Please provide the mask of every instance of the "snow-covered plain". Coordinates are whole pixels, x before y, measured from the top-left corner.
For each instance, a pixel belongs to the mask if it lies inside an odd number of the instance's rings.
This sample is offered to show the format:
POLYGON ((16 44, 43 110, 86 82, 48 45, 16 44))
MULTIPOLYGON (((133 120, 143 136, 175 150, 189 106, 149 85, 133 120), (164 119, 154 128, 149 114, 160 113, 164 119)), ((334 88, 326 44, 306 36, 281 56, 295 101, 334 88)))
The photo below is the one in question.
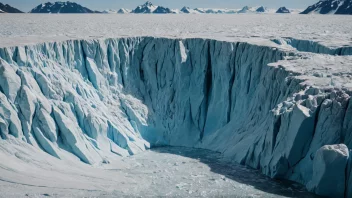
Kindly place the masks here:
MULTIPOLYGON (((130 192, 131 184, 137 177, 140 186, 148 180, 138 173, 139 160, 155 158, 179 165, 184 158, 169 157, 176 150, 166 149, 161 156, 154 152, 144 152, 152 146, 182 146, 192 148, 201 148, 221 152, 223 157, 231 162, 249 166, 273 178, 288 179, 303 184, 311 191, 321 195, 340 197, 352 195, 352 182, 350 150, 352 146, 352 94, 351 75, 352 61, 351 18, 345 16, 257 15, 174 15, 170 16, 136 15, 44 15, 12 15, 4 15, 0 22, 0 68, 0 143, 2 164, 0 169, 5 191, 11 194, 21 182, 26 181, 21 193, 28 189, 25 185, 36 185, 33 193, 40 193, 37 188, 59 185, 60 192, 71 187, 85 189, 92 183, 98 183, 106 194, 112 192, 106 189, 116 188, 102 180, 113 180, 122 195, 136 195, 150 192, 150 188, 130 192), (129 171, 124 169, 115 176, 104 168, 118 169, 124 165, 131 167, 129 179, 118 175, 129 171), (88 182, 76 182, 78 172, 81 177, 90 178, 88 182), (64 168, 64 173, 51 178, 52 172, 61 172, 64 168)), ((196 185, 196 189, 218 189, 199 196, 234 195, 243 195, 251 193, 253 189, 229 191, 231 185, 238 185, 236 178, 230 178, 230 185, 221 182, 219 190, 214 183, 196 185)), ((185 181, 175 178, 177 190, 194 190, 185 187, 190 179, 185 176, 185 181)), ((221 173, 207 169, 206 178, 212 177, 221 173)), ((179 173, 171 172, 169 176, 189 173, 183 167, 179 173)), ((172 195, 184 196, 186 192, 174 191, 172 195)), ((267 186, 258 195, 268 196, 267 186)), ((169 189, 155 192, 160 196, 169 189)), ((170 169, 164 164, 159 170, 170 169)), ((205 152, 201 150, 191 152, 195 154, 205 152)), ((149 171, 149 163, 142 170, 149 171)), ((185 149, 175 148, 181 152, 185 149)))
POLYGON ((80 163, 69 163, 46 156, 30 147, 22 148, 10 147, 19 153, 11 156, 5 156, 1 154, 1 175, 0 184, 1 198, 24 197, 129 197, 237 197, 261 197, 265 198, 284 197, 316 197, 312 194, 308 193, 299 185, 287 182, 275 181, 263 176, 257 171, 227 162, 219 153, 203 150, 173 147, 159 148, 130 157, 121 159, 117 158, 109 164, 102 164, 97 167, 93 167, 80 163), (5 158, 12 163, 4 162, 5 158), (24 150, 23 153, 17 149, 24 150))
POLYGON ((95 14, 75 15, 66 14, 62 15, 47 15, 27 14, 19 15, 7 14, 0 17, 0 47, 30 44, 47 41, 56 41, 72 39, 107 38, 144 36, 166 37, 175 38, 207 38, 230 41, 236 41, 245 39, 254 42, 258 40, 285 37, 292 37, 298 39, 317 41, 332 47, 337 46, 352 45, 351 26, 352 20, 352 16, 329 16, 317 15, 313 16, 299 15, 259 14, 231 15, 164 15, 160 16, 150 15, 93 15, 95 14))

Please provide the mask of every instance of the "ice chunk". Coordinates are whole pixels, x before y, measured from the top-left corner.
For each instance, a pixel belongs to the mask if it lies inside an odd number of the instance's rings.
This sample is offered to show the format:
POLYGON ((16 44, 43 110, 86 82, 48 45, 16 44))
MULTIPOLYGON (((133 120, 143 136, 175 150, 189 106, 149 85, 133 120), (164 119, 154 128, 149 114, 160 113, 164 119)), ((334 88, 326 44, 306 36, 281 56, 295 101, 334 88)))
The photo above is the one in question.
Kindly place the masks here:
POLYGON ((309 189, 319 195, 333 197, 344 197, 346 177, 345 173, 347 164, 349 159, 349 151, 345 144, 341 144, 339 145, 328 145, 324 146, 318 150, 314 159, 313 166, 313 176, 311 181, 307 185, 309 189))
POLYGON ((8 97, 10 101, 14 102, 15 98, 16 100, 18 90, 19 90, 21 85, 21 81, 20 77, 16 74, 16 69, 4 61, 0 59, 0 86, 1 92, 2 92, 8 97))

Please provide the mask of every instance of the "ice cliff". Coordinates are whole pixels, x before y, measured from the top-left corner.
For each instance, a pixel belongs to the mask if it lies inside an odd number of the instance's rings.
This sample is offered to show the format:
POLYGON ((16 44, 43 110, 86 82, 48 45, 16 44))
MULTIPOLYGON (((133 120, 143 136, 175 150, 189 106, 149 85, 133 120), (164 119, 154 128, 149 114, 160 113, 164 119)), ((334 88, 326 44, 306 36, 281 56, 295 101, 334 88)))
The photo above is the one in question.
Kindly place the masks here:
MULTIPOLYGON (((321 65, 328 61, 336 62, 352 52, 350 49, 328 49, 310 42, 288 39, 274 42, 281 45, 290 45, 301 51, 329 54, 336 54, 341 56, 320 55, 251 44, 242 42, 226 42, 203 39, 138 38, 128 38, 92 40, 75 40, 5 48, 0 48, 0 141, 9 141, 15 144, 30 144, 57 158, 68 160, 78 159, 89 164, 108 163, 109 158, 115 155, 125 156, 144 151, 152 146, 169 145, 204 148, 222 152, 234 161, 260 170, 269 177, 293 180, 306 185, 309 190, 321 195, 344 197, 352 197, 352 162, 350 156, 352 145, 352 107, 349 88, 332 82, 336 72, 329 75, 308 72, 309 60, 320 60, 321 65), (298 68, 299 64, 303 65, 301 72, 290 68, 298 68)), ((348 78, 349 73, 342 73, 349 65, 341 65, 341 78, 348 78)))

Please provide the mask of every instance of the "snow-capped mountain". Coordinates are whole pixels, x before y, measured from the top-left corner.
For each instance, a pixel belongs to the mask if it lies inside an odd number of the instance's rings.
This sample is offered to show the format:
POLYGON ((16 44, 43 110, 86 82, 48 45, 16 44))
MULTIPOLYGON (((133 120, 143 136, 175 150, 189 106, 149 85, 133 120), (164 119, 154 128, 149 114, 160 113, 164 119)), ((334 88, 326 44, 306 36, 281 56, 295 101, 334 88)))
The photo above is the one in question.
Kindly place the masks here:
POLYGON ((103 11, 102 13, 107 14, 126 14, 131 12, 131 11, 127 9, 122 8, 118 10, 117 11, 112 9, 108 9, 103 11))
POLYGON ((179 10, 181 9, 171 9, 172 14, 178 14, 183 13, 179 10))
POLYGON ((155 14, 167 14, 176 13, 171 10, 171 9, 160 6, 159 6, 152 12, 155 14))
POLYGON ((267 8, 268 7, 260 6, 251 7, 247 6, 244 6, 242 9, 237 12, 238 13, 275 13, 276 10, 267 8))
POLYGON ((127 9, 122 8, 118 10, 117 13, 120 14, 126 14, 131 12, 131 11, 127 9))
POLYGON ((218 14, 225 13, 225 11, 224 10, 216 9, 208 9, 204 11, 206 12, 204 13, 211 14, 218 14))
POLYGON ((67 1, 68 2, 57 2, 53 3, 49 2, 41 4, 36 7, 29 12, 32 13, 99 13, 99 12, 91 10, 76 3, 67 1))
POLYGON ((263 7, 265 6, 261 6, 255 10, 257 11, 255 12, 263 12, 261 13, 267 12, 267 8, 263 7))
POLYGON ((205 13, 210 14, 225 14, 226 12, 226 10, 224 9, 209 9, 205 10, 205 13))
POLYGON ((194 10, 200 13, 209 13, 207 14, 214 13, 215 13, 219 10, 207 8, 197 8, 195 9, 194 10))
POLYGON ((278 13, 284 14, 287 13, 291 13, 290 10, 289 10, 285 7, 281 7, 275 12, 278 13))
POLYGON ((183 7, 181 10, 182 13, 191 14, 201 14, 199 13, 208 14, 223 14, 232 13, 236 13, 236 10, 227 9, 223 9, 207 8, 198 8, 192 9, 188 7, 183 7))
POLYGON ((258 8, 254 7, 245 6, 239 11, 237 12, 240 13, 255 13, 257 9, 258 8))
POLYGON ((148 1, 144 4, 139 6, 134 10, 132 12, 137 14, 144 13, 152 13, 156 10, 158 6, 153 5, 151 2, 148 1))
POLYGON ((317 3, 309 7, 300 14, 344 14, 351 15, 352 13, 352 0, 322 0, 317 3))
POLYGON ((11 5, 6 4, 2 4, 0 1, 0 13, 23 13, 23 12, 15 8, 10 6, 11 5))
POLYGON ((200 12, 185 6, 186 7, 183 7, 180 11, 181 13, 190 14, 199 14, 200 12))
POLYGON ((205 10, 201 8, 195 8, 194 10, 199 13, 205 13, 205 10))
POLYGON ((152 2, 147 1, 145 4, 138 6, 134 11, 133 9, 132 13, 139 14, 148 14, 146 13, 153 14, 167 14, 176 13, 176 12, 168 8, 161 6, 156 6, 151 3, 152 2))
POLYGON ((257 6, 256 12, 259 13, 275 13, 276 11, 276 9, 269 8, 262 6, 258 7, 257 6))

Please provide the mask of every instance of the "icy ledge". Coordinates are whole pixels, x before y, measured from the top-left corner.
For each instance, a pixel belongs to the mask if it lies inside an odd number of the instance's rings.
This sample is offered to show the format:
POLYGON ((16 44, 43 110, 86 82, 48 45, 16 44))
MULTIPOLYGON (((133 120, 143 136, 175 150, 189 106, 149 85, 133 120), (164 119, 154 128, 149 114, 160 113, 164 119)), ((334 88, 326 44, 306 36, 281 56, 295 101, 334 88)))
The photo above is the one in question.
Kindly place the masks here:
POLYGON ((340 46, 331 47, 333 46, 328 47, 321 43, 322 42, 315 41, 298 39, 288 37, 290 38, 285 38, 271 39, 273 42, 279 45, 292 47, 298 50, 298 51, 307 52, 317 53, 322 54, 337 55, 341 56, 352 55, 352 46, 348 45, 340 46))
POLYGON ((352 197, 352 183, 350 149, 352 145, 352 125, 351 76, 348 72, 351 68, 352 56, 335 56, 291 51, 239 42, 225 42, 202 39, 169 39, 144 37, 131 38, 54 42, 22 47, 0 48, 0 144, 4 151, 3 141, 9 141, 15 144, 30 144, 41 149, 51 155, 64 160, 78 160, 93 165, 107 162, 116 155, 125 156, 141 152, 153 145, 169 145, 204 148, 222 152, 236 162, 253 167, 272 177, 292 180, 306 185, 308 189, 318 194, 337 197, 352 197))

